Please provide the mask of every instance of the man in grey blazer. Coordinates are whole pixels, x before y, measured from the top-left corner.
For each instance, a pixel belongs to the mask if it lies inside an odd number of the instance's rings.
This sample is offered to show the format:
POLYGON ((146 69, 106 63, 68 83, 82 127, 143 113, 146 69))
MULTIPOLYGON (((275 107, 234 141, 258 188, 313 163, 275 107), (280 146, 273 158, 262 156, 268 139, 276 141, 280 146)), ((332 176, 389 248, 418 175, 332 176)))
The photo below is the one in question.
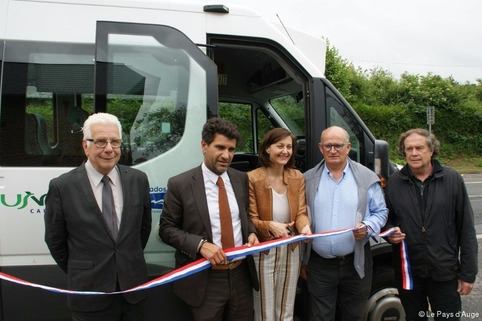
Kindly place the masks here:
MULTIPOLYGON (((112 292, 131 288, 147 281, 146 262, 142 253, 151 232, 151 211, 148 180, 145 173, 117 163, 121 154, 121 125, 116 116, 104 113, 90 115, 83 125, 84 138, 82 142, 87 161, 77 168, 54 179, 50 183, 46 199, 45 228, 45 240, 53 257, 61 269, 67 273, 69 289, 83 291, 93 291, 112 292), (109 198, 104 189, 111 189, 109 198)), ((68 305, 72 310, 72 320, 144 320, 144 292, 133 292, 120 295, 68 295, 68 305)))
POLYGON ((159 234, 163 241, 177 249, 175 255, 177 268, 204 257, 212 264, 211 268, 174 282, 173 291, 191 307, 193 320, 251 320, 253 312, 252 290, 259 288, 254 262, 251 256, 235 261, 228 261, 223 250, 221 227, 218 199, 219 189, 216 183, 220 177, 224 182, 228 198, 235 246, 246 244, 252 245, 258 243, 255 229, 248 217, 249 209, 248 180, 246 173, 229 168, 240 135, 237 127, 228 121, 218 118, 210 118, 203 128, 201 145, 204 156, 203 164, 169 179, 160 221, 159 234))

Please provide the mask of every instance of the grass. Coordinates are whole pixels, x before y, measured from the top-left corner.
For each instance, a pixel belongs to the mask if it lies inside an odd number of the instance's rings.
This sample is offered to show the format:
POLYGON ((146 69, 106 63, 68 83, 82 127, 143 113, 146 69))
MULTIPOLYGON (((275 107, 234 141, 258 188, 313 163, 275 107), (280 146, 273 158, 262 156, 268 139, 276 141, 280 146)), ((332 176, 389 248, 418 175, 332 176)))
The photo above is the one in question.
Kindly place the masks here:
POLYGON ((452 159, 440 159, 440 162, 444 165, 455 169, 461 173, 482 173, 482 157, 477 157, 459 157, 452 159))
MULTIPOLYGON (((456 170, 460 173, 482 173, 482 156, 476 157, 478 156, 460 156, 455 158, 437 158, 441 164, 445 166, 450 167, 456 170)), ((397 154, 398 158, 392 158, 391 161, 401 165, 405 165, 405 159, 400 158, 397 154)))

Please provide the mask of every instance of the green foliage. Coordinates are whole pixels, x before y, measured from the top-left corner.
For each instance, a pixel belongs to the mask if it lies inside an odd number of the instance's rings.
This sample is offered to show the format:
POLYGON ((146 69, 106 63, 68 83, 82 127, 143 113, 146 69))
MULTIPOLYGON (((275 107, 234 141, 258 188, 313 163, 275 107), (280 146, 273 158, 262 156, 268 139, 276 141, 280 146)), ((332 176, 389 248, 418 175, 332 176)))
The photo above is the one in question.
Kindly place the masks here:
POLYGON ((241 152, 252 153, 254 148, 253 139, 253 134, 251 131, 251 123, 246 120, 251 120, 251 106, 247 104, 241 104, 219 102, 219 116, 230 121, 238 126, 238 128, 241 134, 241 141, 237 142, 236 151, 241 152))
POLYGON ((349 62, 341 57, 337 49, 331 46, 328 41, 328 48, 326 54, 326 64, 325 75, 336 88, 341 92, 348 101, 354 101, 363 97, 366 84, 364 80, 364 76, 361 69, 357 69, 349 62))
MULTIPOLYGON (((109 113, 116 115, 121 123, 123 133, 130 133, 132 127, 142 103, 140 100, 129 99, 125 99, 118 97, 114 97, 113 99, 109 100, 107 108, 109 113)), ((163 118, 162 112, 157 115, 151 117, 157 117, 163 118)))
POLYGON ((304 106, 303 101, 296 101, 296 99, 290 96, 284 96, 277 98, 273 99, 270 101, 272 105, 280 116, 287 124, 291 131, 297 136, 304 136, 305 132, 304 130, 305 124, 304 106))
POLYGON ((395 160, 400 159, 396 151, 396 146, 401 133, 411 128, 421 127, 428 129, 426 111, 428 106, 435 106, 435 122, 432 126, 432 131, 441 142, 441 157, 445 159, 452 159, 464 155, 468 157, 476 157, 482 155, 482 80, 478 79, 476 84, 460 84, 451 77, 445 78, 430 73, 426 75, 414 75, 406 73, 402 74, 400 79, 395 79, 389 72, 382 69, 364 70, 356 69, 353 64, 342 58, 337 50, 328 43, 326 66, 326 76, 347 99, 376 137, 388 141, 390 148, 390 157, 395 160))
POLYGON ((142 155, 138 159, 134 159, 135 164, 141 162, 161 154, 174 147, 182 137, 185 128, 186 108, 183 107, 178 109, 162 108, 154 112, 145 113, 142 118, 136 120, 133 126, 136 134, 133 138, 135 145, 143 147, 142 155))

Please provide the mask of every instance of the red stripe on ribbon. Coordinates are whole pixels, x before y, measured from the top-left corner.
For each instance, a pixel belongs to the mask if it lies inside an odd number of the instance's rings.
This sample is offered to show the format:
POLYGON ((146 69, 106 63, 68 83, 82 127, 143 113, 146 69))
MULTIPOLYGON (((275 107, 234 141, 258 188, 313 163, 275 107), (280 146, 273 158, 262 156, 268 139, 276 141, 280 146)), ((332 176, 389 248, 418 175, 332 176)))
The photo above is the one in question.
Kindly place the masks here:
MULTIPOLYGON (((122 291, 114 292, 82 291, 70 290, 47 286, 29 282, 4 273, 0 271, 0 279, 11 282, 23 285, 42 289, 53 292, 59 293, 81 295, 107 295, 124 293, 138 291, 166 284, 199 272, 212 266, 206 259, 202 258, 159 277, 148 282, 130 289, 122 291)), ((338 230, 311 234, 309 235, 298 235, 267 241, 250 246, 246 245, 225 250, 226 255, 229 260, 264 251, 273 248, 292 243, 314 238, 330 236, 341 234, 357 229, 358 228, 349 228, 338 230)), ((389 235, 394 231, 394 227, 379 234, 382 237, 389 235)))

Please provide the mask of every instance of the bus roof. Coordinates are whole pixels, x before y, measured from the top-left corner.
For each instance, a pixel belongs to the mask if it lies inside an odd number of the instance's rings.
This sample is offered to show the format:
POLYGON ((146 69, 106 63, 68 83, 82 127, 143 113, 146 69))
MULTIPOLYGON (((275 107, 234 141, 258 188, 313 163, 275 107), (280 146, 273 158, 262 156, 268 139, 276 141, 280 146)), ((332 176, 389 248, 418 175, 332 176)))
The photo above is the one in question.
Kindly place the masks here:
POLYGON ((229 13, 205 12, 203 3, 186 1, 142 0, 104 0, 100 3, 96 0, 7 0, 0 3, 1 17, 4 22, 0 24, 0 38, 8 40, 24 40, 62 42, 95 43, 96 21, 117 21, 139 23, 167 25, 180 30, 190 38, 194 43, 201 44, 205 43, 207 34, 239 36, 268 39, 278 43, 288 51, 303 67, 312 77, 323 77, 325 68, 326 42, 322 38, 286 26, 279 21, 271 21, 254 10, 249 8, 237 5, 231 5, 227 8, 229 13))

